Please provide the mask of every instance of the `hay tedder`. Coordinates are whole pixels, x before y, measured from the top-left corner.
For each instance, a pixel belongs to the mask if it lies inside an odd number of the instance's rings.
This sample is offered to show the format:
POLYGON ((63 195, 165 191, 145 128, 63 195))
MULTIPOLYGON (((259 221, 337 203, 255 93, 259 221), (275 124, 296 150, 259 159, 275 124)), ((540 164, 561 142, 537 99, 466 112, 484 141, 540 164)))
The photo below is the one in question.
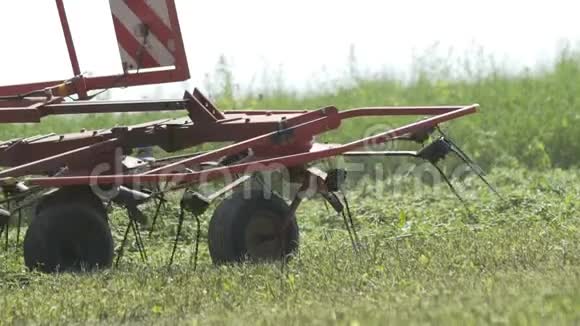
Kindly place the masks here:
MULTIPOLYGON (((369 107, 340 110, 332 106, 311 110, 220 110, 197 89, 185 93, 182 99, 167 100, 106 101, 92 100, 97 93, 114 88, 189 80, 189 71, 174 0, 109 0, 123 71, 110 76, 82 76, 62 0, 55 0, 74 75, 71 79, 0 87, 0 123, 40 123, 44 117, 56 115, 166 111, 183 110, 186 116, 135 125, 65 134, 51 134, 0 141, 0 182, 3 198, 0 202, 0 230, 8 240, 9 230, 18 232, 22 224, 22 209, 33 206, 24 238, 24 260, 28 268, 48 272, 112 266, 115 255, 120 258, 130 232, 146 260, 140 229, 146 218, 139 206, 149 201, 157 206, 152 228, 167 192, 177 192, 181 197, 176 236, 171 261, 180 236, 185 212, 195 216, 199 238, 199 217, 213 201, 223 197, 209 222, 208 241, 210 255, 214 263, 227 263, 245 260, 284 259, 297 248, 299 235, 295 211, 306 196, 318 195, 341 215, 355 248, 358 242, 345 196, 339 196, 347 171, 335 168, 324 171, 313 166, 315 162, 337 156, 412 156, 435 164, 452 151, 469 165, 475 167, 472 161, 446 136, 431 137, 440 124, 476 112, 478 105, 435 107, 369 107), (320 144, 315 142, 315 136, 340 127, 342 121, 359 117, 402 116, 406 115, 427 116, 421 120, 344 144, 320 144), (107 209, 110 202, 127 210, 127 227, 119 250, 115 253, 107 209), (396 141, 425 142, 429 139, 436 139, 418 151, 364 151, 367 146, 396 141), (280 172, 286 182, 297 188, 287 199, 273 190, 262 173, 270 171, 280 172), (217 180, 224 181, 224 187, 209 194, 201 194, 195 187, 217 180), (213 149, 194 153, 192 148, 214 142, 213 149), (166 154, 178 152, 177 157, 166 154)), ((77 123, 72 119, 62 119, 63 123, 77 123)))

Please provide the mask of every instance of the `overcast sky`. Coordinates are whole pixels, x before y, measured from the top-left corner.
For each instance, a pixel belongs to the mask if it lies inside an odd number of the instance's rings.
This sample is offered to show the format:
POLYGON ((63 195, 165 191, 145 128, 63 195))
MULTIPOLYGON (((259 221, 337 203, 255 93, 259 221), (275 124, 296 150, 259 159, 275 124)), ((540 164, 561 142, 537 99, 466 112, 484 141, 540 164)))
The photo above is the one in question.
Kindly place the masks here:
MULTIPOLYGON (((365 71, 378 72, 386 69, 401 72, 408 70, 413 53, 418 53, 436 42, 440 43, 439 48, 453 47, 457 53, 479 46, 503 61, 516 66, 531 66, 551 60, 562 41, 568 40, 576 45, 580 39, 580 1, 551 0, 525 1, 492 0, 384 1, 295 0, 291 1, 253 0, 236 1, 232 0, 176 0, 192 76, 191 85, 201 85, 206 74, 212 72, 220 55, 224 53, 232 65, 236 79, 242 86, 246 86, 264 70, 271 71, 282 70, 288 85, 299 88, 345 73, 350 45, 355 46, 358 63, 365 71)), ((0 1, 0 25, 2 45, 0 55, 0 84, 68 78, 72 75, 54 1, 50 0, 0 1)), ((107 0, 65 0, 82 70, 100 74, 119 73, 121 68, 107 0)))

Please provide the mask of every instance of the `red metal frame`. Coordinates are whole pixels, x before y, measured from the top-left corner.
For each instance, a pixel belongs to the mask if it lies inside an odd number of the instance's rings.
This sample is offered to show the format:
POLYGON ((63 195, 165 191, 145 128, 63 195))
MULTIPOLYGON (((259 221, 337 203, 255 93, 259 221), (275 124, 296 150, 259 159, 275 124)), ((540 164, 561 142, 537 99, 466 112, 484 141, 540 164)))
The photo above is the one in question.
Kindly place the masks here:
MULTIPOLYGON (((62 0, 56 0, 56 4, 61 22, 63 33, 67 47, 68 53, 74 76, 80 76, 81 72, 72 36, 68 22, 64 5, 62 0)), ((83 98, 87 96, 87 91, 85 85, 82 83, 76 85, 79 96, 83 98)))
MULTIPOLYGON (((183 99, 147 101, 64 101, 64 96, 74 94, 87 99, 88 91, 106 88, 160 83, 189 79, 189 71, 176 10, 173 0, 167 0, 171 32, 157 25, 158 33, 175 33, 175 67, 171 69, 130 73, 114 76, 82 77, 64 6, 62 0, 55 0, 59 15, 72 67, 75 77, 69 80, 0 87, 0 123, 40 122, 43 117, 51 115, 98 113, 163 111, 184 110, 188 117, 155 121, 139 125, 61 135, 50 134, 28 138, 20 138, 0 143, 0 166, 8 168, 0 171, 0 186, 13 183, 16 178, 23 178, 26 184, 47 187, 96 184, 102 185, 119 184, 133 185, 166 181, 181 183, 207 182, 227 175, 276 169, 283 167, 305 167, 312 162, 362 148, 366 145, 379 144, 426 132, 439 124, 476 112, 478 106, 368 107, 340 111, 331 106, 315 110, 247 110, 221 111, 199 91, 186 92, 183 99), (432 117, 366 138, 335 146, 313 145, 316 136, 330 130, 337 129, 344 120, 360 117, 398 116, 427 115, 432 117), (209 142, 233 142, 233 144, 201 154, 178 158, 151 165, 147 171, 136 172, 130 167, 122 165, 122 161, 136 148, 157 146, 167 152, 183 150, 209 142), (205 163, 246 153, 245 158, 225 165, 203 170, 200 166, 205 163), (93 169, 104 163, 109 164, 103 175, 92 176, 93 169)), ((142 3, 132 2, 129 6, 141 12, 152 13, 142 3)), ((115 7, 114 21, 123 7, 115 7)))
MULTIPOLYGON (((91 132, 20 139, 0 145, 0 166, 14 166, 0 172, 0 179, 46 174, 59 167, 69 166, 68 175, 27 179, 28 184, 49 187, 57 187, 86 184, 135 184, 165 181, 180 182, 206 182, 227 174, 243 173, 252 170, 264 170, 301 165, 361 148, 369 144, 378 144, 397 139, 401 136, 419 133, 434 127, 441 123, 476 112, 478 106, 384 107, 361 108, 339 111, 332 106, 312 111, 289 110, 283 111, 220 111, 198 91, 194 90, 193 94, 186 93, 183 100, 115 102, 90 102, 49 104, 35 108, 41 116, 53 114, 73 114, 103 112, 125 112, 186 109, 189 118, 169 119, 134 126, 91 132), (124 154, 135 148, 149 146, 159 146, 167 151, 176 151, 204 143, 230 140, 236 143, 219 149, 168 163, 139 174, 133 174, 129 171, 108 171, 103 176, 91 176, 90 172, 97 164, 118 162, 118 148, 124 154), (320 145, 313 149, 314 136, 338 128, 343 120, 368 116, 389 116, 393 115, 432 115, 432 117, 373 136, 346 144, 322 149, 320 145), (198 168, 201 163, 237 154, 251 149, 256 156, 248 162, 191 173, 182 173, 186 168, 198 168)), ((27 115, 26 111, 16 111, 13 115, 27 115)))
MULTIPOLYGON (((370 143, 375 144, 384 143, 406 134, 411 134, 434 127, 441 123, 469 114, 475 113, 478 107, 477 105, 472 105, 398 128, 376 135, 340 146, 312 152, 306 152, 258 160, 246 163, 189 173, 168 173, 164 174, 158 173, 180 166, 186 166, 228 153, 235 153, 254 145, 258 145, 273 134, 262 136, 212 152, 171 164, 165 167, 152 170, 147 173, 132 175, 82 176, 64 177, 32 178, 27 181, 33 185, 55 187, 95 184, 99 185, 152 183, 165 181, 195 183, 201 180, 208 182, 226 175, 231 175, 253 171, 265 171, 279 169, 281 165, 285 167, 292 167, 302 165, 325 158, 340 155, 349 151, 361 148, 370 143)), ((289 129, 295 132, 308 130, 309 132, 316 131, 311 129, 314 122, 324 120, 320 119, 313 122, 308 122, 289 129)), ((302 132, 299 137, 303 136, 302 132)))

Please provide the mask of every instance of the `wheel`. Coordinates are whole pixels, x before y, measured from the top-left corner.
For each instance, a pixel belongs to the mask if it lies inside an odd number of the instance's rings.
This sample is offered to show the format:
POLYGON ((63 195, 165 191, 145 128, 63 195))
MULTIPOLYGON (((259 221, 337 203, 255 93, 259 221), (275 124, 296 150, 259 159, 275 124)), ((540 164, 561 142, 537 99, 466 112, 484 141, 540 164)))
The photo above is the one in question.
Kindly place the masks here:
POLYGON ((56 204, 42 209, 28 227, 24 241, 24 255, 25 265, 31 270, 37 270, 45 272, 86 271, 102 268, 110 267, 113 259, 113 240, 108 224, 101 214, 92 207, 83 203, 71 203, 69 204, 56 204))
POLYGON ((267 261, 278 260, 289 255, 298 248, 299 232, 298 226, 295 218, 286 202, 276 194, 270 194, 270 198, 264 198, 263 190, 253 190, 245 196, 243 191, 236 192, 230 197, 221 202, 215 211, 211 219, 208 232, 208 244, 211 258, 214 264, 219 264, 239 262, 246 260, 255 261, 267 261), (291 223, 285 222, 288 217, 293 218, 291 223), (285 230, 281 229, 286 224, 285 230))
POLYGON ((93 210, 107 220, 107 211, 101 199, 93 192, 89 186, 67 186, 59 189, 42 197, 39 201, 36 207, 36 216, 43 210, 48 207, 61 204, 62 203, 82 203, 85 205, 92 207, 93 210))

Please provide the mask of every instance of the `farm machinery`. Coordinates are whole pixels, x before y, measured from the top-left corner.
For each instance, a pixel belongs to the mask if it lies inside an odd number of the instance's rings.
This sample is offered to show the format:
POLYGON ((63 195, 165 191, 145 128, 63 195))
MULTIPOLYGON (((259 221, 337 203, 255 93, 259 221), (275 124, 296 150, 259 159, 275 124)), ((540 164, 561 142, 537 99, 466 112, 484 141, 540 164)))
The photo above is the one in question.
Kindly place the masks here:
POLYGON ((24 239, 24 260, 28 268, 48 272, 110 267, 119 257, 131 232, 145 259, 146 255, 140 233, 140 223, 147 219, 140 207, 144 203, 155 202, 157 206, 153 225, 167 193, 174 192, 181 196, 176 236, 170 261, 172 262, 186 213, 192 213, 197 223, 196 245, 199 241, 199 218, 214 201, 221 200, 209 222, 208 245, 212 261, 219 264, 251 260, 284 260, 297 249, 299 236, 296 211, 302 200, 317 194, 342 216, 354 247, 359 244, 346 196, 339 196, 347 171, 336 168, 323 170, 314 166, 316 162, 336 156, 408 156, 436 163, 452 152, 465 161, 485 181, 481 172, 460 148, 443 134, 433 138, 440 124, 477 112, 478 105, 415 107, 368 107, 339 110, 333 105, 312 110, 220 110, 200 91, 185 92, 183 98, 171 100, 94 101, 95 94, 114 88, 189 80, 189 69, 174 0, 109 0, 122 66, 122 74, 106 76, 84 76, 81 72, 65 10, 62 0, 55 0, 74 76, 70 79, 0 87, 0 123, 40 123, 44 117, 62 115, 165 111, 184 111, 185 117, 171 118, 134 125, 64 134, 51 134, 0 141, 0 186, 3 196, 0 206, 0 230, 7 239, 11 226, 19 232, 22 208, 30 206, 34 208, 24 239), (415 122, 343 144, 319 144, 314 140, 320 134, 340 128, 341 122, 349 119, 385 116, 428 116, 415 122), (127 210, 127 226, 119 249, 115 254, 108 216, 107 203, 115 203, 127 210), (288 184, 296 185, 297 190, 286 198, 273 191, 263 175, 270 171, 280 172, 288 184), (391 142, 424 142, 435 139, 417 151, 368 151, 369 146, 391 142), (221 179, 224 187, 209 194, 201 194, 195 187, 221 179), (191 152, 197 146, 214 142, 212 149, 201 152, 191 152), (165 156, 176 151, 179 155, 165 156))

